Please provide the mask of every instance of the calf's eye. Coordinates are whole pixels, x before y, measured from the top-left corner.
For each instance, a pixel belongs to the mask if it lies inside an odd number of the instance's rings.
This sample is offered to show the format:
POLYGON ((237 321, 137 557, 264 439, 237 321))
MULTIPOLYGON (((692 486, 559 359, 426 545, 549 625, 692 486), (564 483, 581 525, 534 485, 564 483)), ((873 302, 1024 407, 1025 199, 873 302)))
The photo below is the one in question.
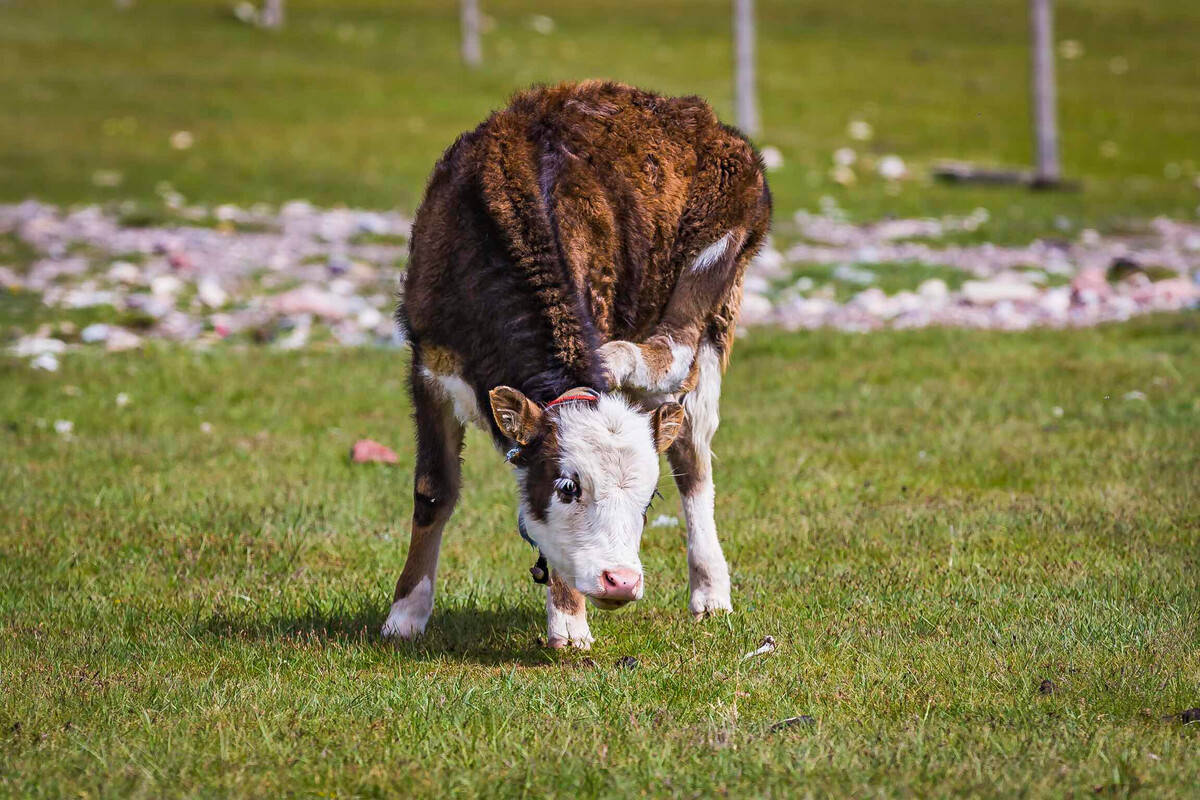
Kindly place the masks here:
POLYGON ((581 493, 577 481, 571 478, 565 477, 560 477, 555 480, 555 490, 559 498, 564 504, 568 504, 578 499, 581 493))

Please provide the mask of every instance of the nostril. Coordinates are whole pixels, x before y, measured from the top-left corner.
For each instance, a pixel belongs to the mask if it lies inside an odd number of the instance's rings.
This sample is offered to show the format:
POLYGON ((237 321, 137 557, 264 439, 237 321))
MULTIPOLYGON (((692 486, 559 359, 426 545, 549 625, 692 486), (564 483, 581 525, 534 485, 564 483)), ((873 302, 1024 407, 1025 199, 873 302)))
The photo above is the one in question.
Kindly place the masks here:
POLYGON ((612 597, 634 599, 638 589, 642 582, 641 571, 619 568, 611 570, 603 570, 602 575, 602 590, 605 595, 612 597))

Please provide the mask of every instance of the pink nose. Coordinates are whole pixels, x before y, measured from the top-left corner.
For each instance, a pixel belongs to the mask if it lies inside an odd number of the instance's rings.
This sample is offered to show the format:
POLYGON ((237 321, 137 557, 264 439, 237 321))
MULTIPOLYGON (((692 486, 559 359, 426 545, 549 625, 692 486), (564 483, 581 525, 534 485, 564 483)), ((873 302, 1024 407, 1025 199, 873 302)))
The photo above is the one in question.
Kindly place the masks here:
POLYGON ((635 601, 638 597, 638 593, 642 583, 642 576, 640 572, 627 568, 616 568, 602 572, 601 589, 601 597, 612 600, 627 601, 635 601))

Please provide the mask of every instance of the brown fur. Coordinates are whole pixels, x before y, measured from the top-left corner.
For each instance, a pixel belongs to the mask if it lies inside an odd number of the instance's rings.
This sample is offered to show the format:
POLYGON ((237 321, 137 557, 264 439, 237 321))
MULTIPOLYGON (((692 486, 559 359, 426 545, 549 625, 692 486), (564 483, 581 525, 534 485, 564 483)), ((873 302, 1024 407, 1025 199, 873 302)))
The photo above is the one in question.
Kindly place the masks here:
POLYGON ((433 396, 418 371, 418 366, 414 361, 412 383, 418 440, 416 472, 414 480, 414 506, 408 555, 404 568, 395 588, 394 601, 405 597, 426 577, 432 582, 437 567, 442 531, 452 512, 461 487, 461 471, 459 457, 463 443, 463 426, 454 418, 451 406, 433 396))
MULTIPOLYGON (((603 343, 620 339, 642 344, 642 356, 659 370, 671 367, 668 341, 694 348, 709 340, 728 359, 746 266, 766 236, 772 206, 759 156, 739 132, 722 124, 699 97, 666 98, 617 83, 590 81, 530 89, 460 138, 441 156, 413 225, 409 266, 398 317, 407 329, 413 352, 411 387, 418 440, 411 545, 394 597, 403 599, 425 578, 434 579, 442 530, 458 499, 463 431, 450 403, 427 386, 421 370, 460 376, 474 390, 479 408, 496 407, 491 390, 509 386, 490 422, 498 446, 519 442, 532 513, 545 513, 559 466, 552 412, 541 408, 573 385, 604 391, 611 388, 597 351, 603 343), (701 270, 692 269, 696 256, 730 232, 734 233, 721 259, 701 270)), ((679 432, 688 423, 671 403, 659 409, 654 418, 656 444, 667 447, 676 471, 694 472, 696 455, 679 432)), ((551 601, 582 612, 582 597, 551 587, 551 601)))
POLYGON ((666 452, 679 435, 683 429, 685 414, 683 407, 677 403, 667 402, 658 406, 652 414, 651 419, 651 424, 654 434, 656 447, 659 453, 666 452))
POLYGON ((554 607, 567 614, 574 616, 584 609, 584 600, 583 595, 561 577, 556 570, 552 570, 549 587, 550 599, 554 607))
POLYGON ((693 442, 691 421, 685 416, 682 429, 667 451, 668 459, 679 491, 682 496, 690 496, 707 474, 704 464, 697 454, 693 442))
POLYGON ((666 98, 617 83, 590 81, 530 89, 453 145, 438 164, 415 222, 403 313, 416 352, 432 370, 449 360, 426 352, 435 349, 451 351, 483 405, 488 389, 506 383, 543 404, 572 384, 607 389, 595 349, 605 341, 620 339, 646 343, 645 356, 663 362, 663 346, 647 341, 654 336, 693 346, 708 337, 728 356, 745 267, 766 234, 770 211, 769 195, 758 156, 742 135, 722 124, 699 97, 666 98), (735 233, 723 259, 700 272, 689 269, 697 254, 731 231, 735 233))
POLYGON ((654 337, 638 346, 650 373, 656 379, 670 370, 674 360, 673 354, 670 349, 669 341, 664 337, 654 337))
POLYGON ((422 363, 432 373, 436 375, 460 375, 462 371, 461 358, 449 348, 430 345, 424 348, 422 352, 422 363))

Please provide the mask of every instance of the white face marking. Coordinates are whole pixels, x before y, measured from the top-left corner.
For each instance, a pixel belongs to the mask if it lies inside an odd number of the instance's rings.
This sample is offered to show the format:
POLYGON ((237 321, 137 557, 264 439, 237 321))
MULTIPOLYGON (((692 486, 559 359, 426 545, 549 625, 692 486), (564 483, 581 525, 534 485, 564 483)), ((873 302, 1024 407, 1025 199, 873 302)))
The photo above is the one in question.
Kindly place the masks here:
POLYGON ((701 272, 717 264, 725 254, 728 247, 734 236, 734 231, 731 230, 699 253, 694 260, 691 266, 692 272, 701 272))
POLYGON ((458 376, 446 374, 435 374, 426 367, 422 367, 422 373, 426 381, 450 401, 453 405, 455 416, 462 424, 472 424, 487 429, 484 420, 480 412, 475 393, 468 383, 458 376))
MULTIPOLYGON (((601 589, 603 571, 621 568, 641 571, 639 552, 645 512, 658 483, 659 461, 648 414, 640 412, 615 395, 603 395, 596 404, 571 404, 555 409, 559 455, 559 474, 574 480, 579 497, 566 502, 557 491, 551 494, 544 520, 537 520, 525 495, 521 499, 521 511, 529 534, 552 565, 583 594, 594 595, 601 589)), ((524 470, 518 469, 518 483, 524 488, 524 470)))

